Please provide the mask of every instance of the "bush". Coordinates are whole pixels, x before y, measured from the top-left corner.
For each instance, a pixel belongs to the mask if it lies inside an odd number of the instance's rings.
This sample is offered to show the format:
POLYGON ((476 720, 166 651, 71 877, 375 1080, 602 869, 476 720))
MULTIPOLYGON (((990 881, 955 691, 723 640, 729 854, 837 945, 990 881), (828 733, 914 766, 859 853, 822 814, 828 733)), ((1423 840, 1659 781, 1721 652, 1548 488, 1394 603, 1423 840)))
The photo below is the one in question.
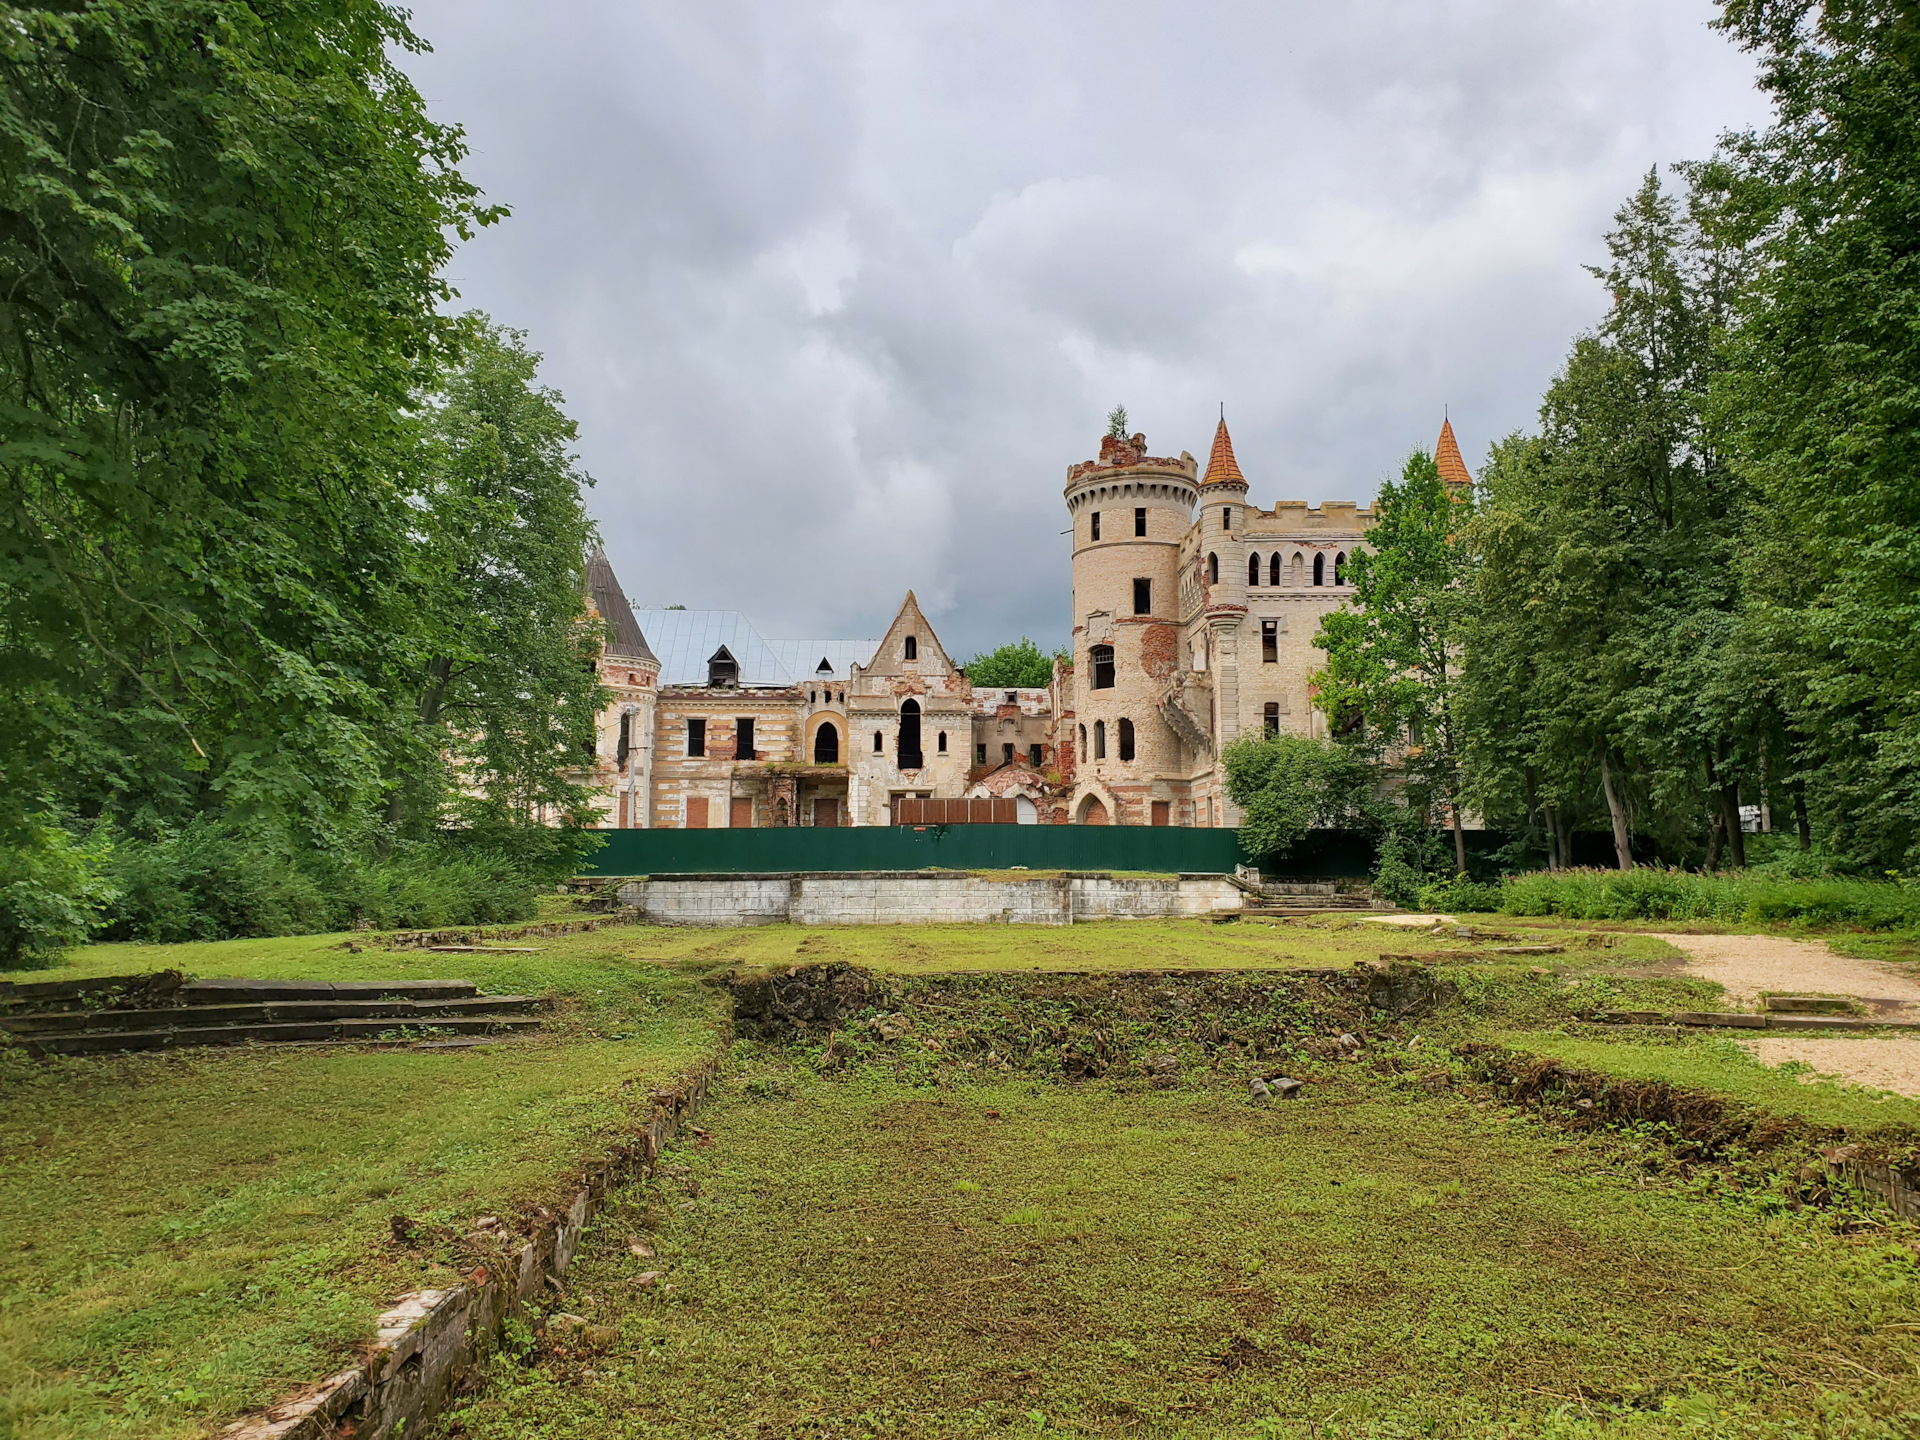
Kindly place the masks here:
POLYGON ((1464 874, 1458 874, 1450 879, 1421 886, 1418 891, 1417 904, 1422 911, 1495 912, 1501 910, 1503 895, 1500 884, 1476 882, 1464 874))
POLYGON ((32 824, 19 844, 0 851, 0 970, 39 968, 55 963, 62 950, 84 942, 101 923, 103 908, 114 899, 114 887, 103 872, 111 848, 101 831, 81 841, 56 825, 32 824))
POLYGON ((1372 886, 1375 897, 1400 908, 1408 908, 1420 903, 1421 872, 1408 858, 1408 844, 1396 831, 1388 830, 1382 837, 1379 844, 1372 886))
POLYGON ((1803 880, 1762 875, 1701 875, 1683 871, 1642 867, 1631 871, 1585 870, 1530 873, 1512 877, 1499 887, 1499 910, 1512 915, 1557 915, 1578 919, 1694 919, 1757 923, 1851 924, 1873 929, 1920 928, 1920 887, 1900 882, 1824 878, 1803 880))

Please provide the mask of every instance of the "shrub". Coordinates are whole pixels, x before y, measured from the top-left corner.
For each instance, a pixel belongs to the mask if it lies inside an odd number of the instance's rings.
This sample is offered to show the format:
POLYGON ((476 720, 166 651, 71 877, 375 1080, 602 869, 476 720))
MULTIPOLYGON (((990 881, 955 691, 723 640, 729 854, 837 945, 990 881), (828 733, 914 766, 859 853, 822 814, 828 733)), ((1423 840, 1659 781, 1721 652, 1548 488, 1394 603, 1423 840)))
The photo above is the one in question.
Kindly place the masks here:
POLYGON ((1476 882, 1464 874, 1458 874, 1448 880, 1424 885, 1419 888, 1417 902, 1420 909, 1426 911, 1496 912, 1500 910, 1503 898, 1502 887, 1497 884, 1476 882))
POLYGON ((1420 903, 1421 871, 1408 859, 1408 844, 1396 831, 1388 830, 1380 840, 1372 886, 1375 896, 1397 907, 1408 908, 1420 903))
POLYGON ((80 840, 56 825, 32 824, 19 844, 0 850, 0 970, 39 968, 53 963, 64 949, 84 942, 101 923, 102 909, 114 899, 114 888, 103 871, 111 849, 102 831, 80 840))
POLYGON ((1706 875, 1643 866, 1632 871, 1583 870, 1529 873, 1509 878, 1499 889, 1499 910, 1512 915, 1557 915, 1578 919, 1703 919, 1755 923, 1849 924, 1875 929, 1920 928, 1920 887, 1901 882, 1833 878, 1795 879, 1764 875, 1706 875))

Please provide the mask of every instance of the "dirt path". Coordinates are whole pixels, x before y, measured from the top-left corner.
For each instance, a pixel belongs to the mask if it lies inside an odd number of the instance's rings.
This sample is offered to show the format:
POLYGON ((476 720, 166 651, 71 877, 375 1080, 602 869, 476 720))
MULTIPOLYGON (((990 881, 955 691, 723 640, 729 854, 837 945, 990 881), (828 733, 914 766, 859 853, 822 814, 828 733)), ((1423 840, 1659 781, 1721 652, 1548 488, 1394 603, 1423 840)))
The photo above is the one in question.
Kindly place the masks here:
POLYGON ((1920 1019, 1920 977, 1896 965, 1834 955, 1824 942, 1759 935, 1715 935, 1661 934, 1654 936, 1673 945, 1688 957, 1685 974, 1721 983, 1732 1003, 1754 1008, 1761 993, 1844 995, 1863 1000, 1874 1013, 1887 1019, 1920 1019))
MULTIPOLYGON (((1742 1042, 1745 1048, 1770 1067, 1796 1059, 1810 1064, 1818 1075, 1836 1075, 1848 1081, 1909 1096, 1920 1096, 1920 1038, 1904 1036, 1892 1038, 1771 1036, 1742 1042)), ((1810 1083, 1816 1076, 1802 1077, 1810 1083)))

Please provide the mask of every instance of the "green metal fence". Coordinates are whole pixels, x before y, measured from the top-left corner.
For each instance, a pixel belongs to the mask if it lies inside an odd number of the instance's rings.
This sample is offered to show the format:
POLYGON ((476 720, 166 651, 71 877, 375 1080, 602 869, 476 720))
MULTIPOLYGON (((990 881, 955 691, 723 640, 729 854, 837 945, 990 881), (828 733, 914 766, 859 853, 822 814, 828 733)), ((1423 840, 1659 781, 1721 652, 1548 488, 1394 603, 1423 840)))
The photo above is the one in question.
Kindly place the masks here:
POLYGON ((604 875, 690 873, 1013 868, 1088 871, 1226 872, 1249 860, 1232 829, 971 824, 950 826, 821 828, 600 830, 607 843, 586 862, 585 873, 604 875))

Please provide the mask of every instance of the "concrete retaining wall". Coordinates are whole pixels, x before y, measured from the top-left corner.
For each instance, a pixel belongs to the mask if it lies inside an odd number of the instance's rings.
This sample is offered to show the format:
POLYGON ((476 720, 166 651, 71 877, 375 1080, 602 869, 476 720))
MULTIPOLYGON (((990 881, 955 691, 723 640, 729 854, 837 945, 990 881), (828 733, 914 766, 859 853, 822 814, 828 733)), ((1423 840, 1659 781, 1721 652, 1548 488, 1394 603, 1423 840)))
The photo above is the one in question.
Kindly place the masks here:
POLYGON ((337 1436, 374 1440, 414 1434, 443 1409, 471 1368, 496 1347, 506 1322, 568 1269, 585 1227, 614 1187, 652 1175, 662 1148, 704 1101, 716 1069, 710 1061, 673 1088, 655 1093, 653 1119, 629 1144, 583 1167, 582 1184, 565 1213, 513 1250, 501 1275, 477 1268, 467 1281, 446 1290, 425 1290, 402 1297, 378 1321, 367 1359, 274 1406, 231 1424, 221 1433, 226 1440, 330 1440, 337 1436))
POLYGON ((665 876, 627 882, 618 888, 619 901, 657 924, 733 926, 787 922, 806 925, 993 923, 1064 926, 1091 919, 1187 917, 1240 912, 1244 893, 1226 876, 1188 876, 1175 879, 1141 879, 1091 873, 1006 881, 950 872, 857 872, 734 876, 665 876))

